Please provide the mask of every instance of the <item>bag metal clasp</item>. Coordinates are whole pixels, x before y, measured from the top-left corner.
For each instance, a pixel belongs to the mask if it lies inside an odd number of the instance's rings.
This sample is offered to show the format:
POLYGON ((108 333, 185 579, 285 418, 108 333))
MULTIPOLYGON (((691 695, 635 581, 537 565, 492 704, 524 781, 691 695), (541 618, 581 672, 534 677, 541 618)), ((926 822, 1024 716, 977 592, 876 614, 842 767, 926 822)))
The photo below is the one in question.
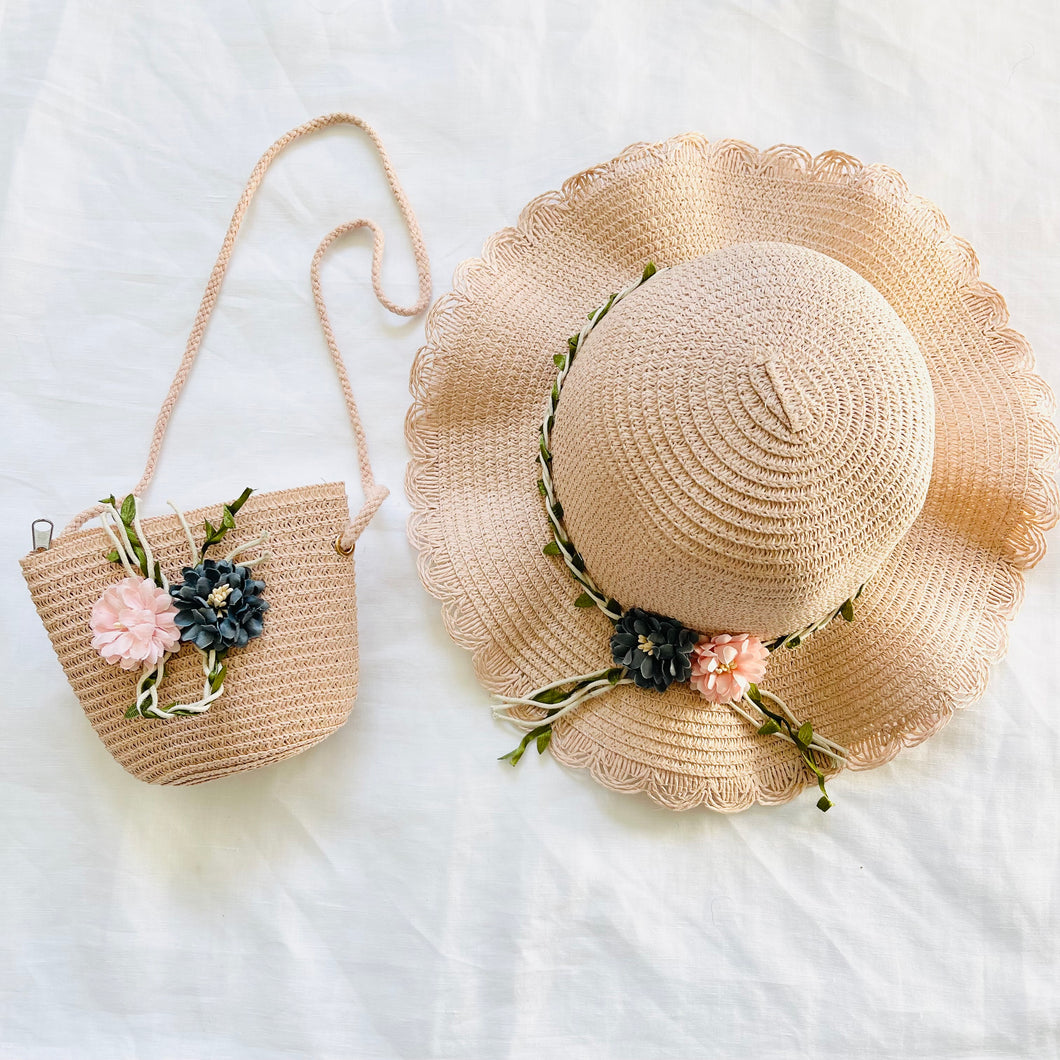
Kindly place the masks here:
POLYGON ((54 531, 54 525, 52 521, 47 519, 42 518, 34 521, 31 525, 33 548, 35 552, 47 551, 51 546, 52 538, 54 531))

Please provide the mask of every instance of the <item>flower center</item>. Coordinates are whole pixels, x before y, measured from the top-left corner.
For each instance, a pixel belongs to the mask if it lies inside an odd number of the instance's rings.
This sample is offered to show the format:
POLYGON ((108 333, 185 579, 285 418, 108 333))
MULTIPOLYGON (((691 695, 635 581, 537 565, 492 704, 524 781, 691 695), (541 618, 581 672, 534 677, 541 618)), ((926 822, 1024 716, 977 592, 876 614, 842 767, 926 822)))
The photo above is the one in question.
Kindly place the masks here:
POLYGON ((638 641, 638 648, 645 654, 652 657, 655 645, 651 639, 644 635, 640 635, 638 641))
POLYGON ((226 583, 216 587, 209 595, 206 601, 208 605, 216 610, 221 610, 227 607, 227 600, 232 590, 232 586, 226 583))

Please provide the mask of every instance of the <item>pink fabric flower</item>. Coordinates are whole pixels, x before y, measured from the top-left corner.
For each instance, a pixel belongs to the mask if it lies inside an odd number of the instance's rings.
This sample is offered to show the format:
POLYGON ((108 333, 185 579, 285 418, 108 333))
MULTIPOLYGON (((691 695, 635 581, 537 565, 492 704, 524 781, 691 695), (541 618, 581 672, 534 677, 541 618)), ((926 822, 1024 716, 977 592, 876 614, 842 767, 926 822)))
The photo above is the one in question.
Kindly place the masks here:
POLYGON ((145 664, 153 666, 179 642, 180 633, 174 622, 176 609, 169 594, 150 580, 128 577, 116 585, 109 587, 94 605, 91 613, 92 645, 109 664, 119 663, 122 669, 130 670, 145 664))
POLYGON ((714 703, 728 703, 741 698, 752 683, 757 683, 765 675, 769 651, 756 636, 741 634, 724 634, 701 638, 693 648, 690 684, 708 700, 714 703))

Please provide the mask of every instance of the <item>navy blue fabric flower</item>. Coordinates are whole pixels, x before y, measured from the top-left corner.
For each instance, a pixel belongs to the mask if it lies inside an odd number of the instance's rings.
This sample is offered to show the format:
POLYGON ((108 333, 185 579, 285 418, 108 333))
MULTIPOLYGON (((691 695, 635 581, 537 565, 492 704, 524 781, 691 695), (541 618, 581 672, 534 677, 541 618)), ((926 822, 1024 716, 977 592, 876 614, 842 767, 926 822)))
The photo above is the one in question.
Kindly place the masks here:
POLYGON ((610 643, 614 662, 627 668, 636 685, 642 688, 664 691, 675 681, 687 681, 691 674, 691 653, 699 635, 671 618, 634 608, 625 612, 618 621, 610 643))
POLYGON ((269 605, 262 595, 265 584, 252 578, 250 569, 227 560, 206 560, 194 567, 183 568, 183 584, 171 586, 169 590, 178 612, 174 620, 184 642, 192 642, 204 652, 214 651, 220 654, 233 647, 243 647, 252 639, 261 635, 263 628, 263 615, 269 605))

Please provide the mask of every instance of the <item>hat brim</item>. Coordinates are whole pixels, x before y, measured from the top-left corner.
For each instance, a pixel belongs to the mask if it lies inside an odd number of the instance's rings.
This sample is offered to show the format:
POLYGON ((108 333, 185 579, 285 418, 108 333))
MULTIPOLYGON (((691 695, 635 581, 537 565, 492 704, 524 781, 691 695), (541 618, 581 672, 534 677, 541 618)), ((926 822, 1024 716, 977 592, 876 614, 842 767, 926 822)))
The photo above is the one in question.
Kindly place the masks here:
MULTIPOLYGON (((1054 396, 1033 370, 1033 357, 1025 338, 1010 328, 1002 296, 979 279, 977 257, 932 204, 910 194, 898 173, 833 151, 816 157, 784 144, 761 152, 739 141, 714 142, 690 134, 656 144, 638 144, 528 204, 517 224, 490 237, 480 257, 457 268, 452 291, 434 304, 412 374, 413 404, 407 417, 409 528, 424 585, 442 602, 444 621, 453 639, 473 652, 476 675, 491 692, 516 696, 560 678, 608 667, 611 624, 594 608, 575 608, 576 589, 560 560, 541 553, 550 534, 537 484, 537 434, 555 370, 552 359, 593 309, 639 274, 648 260, 668 266, 741 241, 793 242, 830 255, 857 271, 884 295, 913 334, 929 367, 936 403, 936 443, 930 488, 922 514, 858 601, 853 623, 837 622, 770 660, 767 687, 816 730, 851 749, 851 768, 876 767, 936 732, 958 708, 982 696, 991 664, 1006 652, 1006 627, 1022 602, 1023 573, 1044 554, 1044 531, 1057 522, 1058 435, 1050 419, 1054 396)), ((722 812, 789 800, 812 780, 793 747, 756 731, 727 706, 712 706, 685 685, 660 695, 624 685, 555 723, 550 749, 560 762, 589 769, 598 781, 619 791, 642 792, 676 810, 704 804, 722 812)))

